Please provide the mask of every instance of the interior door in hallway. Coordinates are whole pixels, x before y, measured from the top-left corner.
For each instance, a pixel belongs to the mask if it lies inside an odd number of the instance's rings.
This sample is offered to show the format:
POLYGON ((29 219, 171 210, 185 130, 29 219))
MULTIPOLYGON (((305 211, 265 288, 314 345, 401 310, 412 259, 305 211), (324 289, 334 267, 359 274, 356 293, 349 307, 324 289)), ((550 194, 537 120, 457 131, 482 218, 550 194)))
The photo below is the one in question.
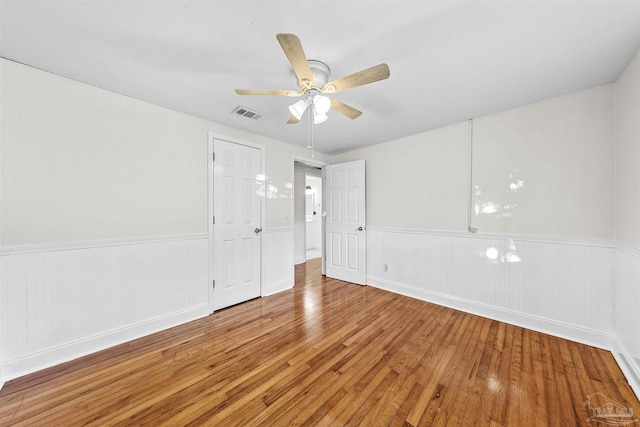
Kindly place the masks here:
POLYGON ((261 237, 262 233, 261 216, 262 197, 260 193, 262 183, 261 150, 247 146, 216 139, 213 144, 215 156, 213 177, 214 183, 214 274, 215 284, 213 298, 214 311, 261 296, 261 237))
POLYGON ((325 182, 326 224, 326 276, 358 284, 365 284, 366 278, 366 242, 365 160, 349 162, 325 166, 324 170, 325 182))

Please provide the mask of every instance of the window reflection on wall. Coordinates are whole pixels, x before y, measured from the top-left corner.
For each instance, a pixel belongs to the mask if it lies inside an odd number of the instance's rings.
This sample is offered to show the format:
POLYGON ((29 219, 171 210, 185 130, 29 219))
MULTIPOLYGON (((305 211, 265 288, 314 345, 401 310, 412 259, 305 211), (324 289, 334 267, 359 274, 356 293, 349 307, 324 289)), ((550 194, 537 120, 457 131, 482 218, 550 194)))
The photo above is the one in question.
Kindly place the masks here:
POLYGON ((489 263, 514 263, 521 262, 522 258, 518 253, 517 247, 513 241, 514 240, 508 239, 507 244, 505 249, 501 250, 493 246, 488 247, 485 251, 480 253, 481 257, 486 259, 489 263))
POLYGON ((524 180, 518 177, 518 170, 514 168, 509 172, 505 187, 500 186, 497 191, 494 191, 495 197, 490 196, 491 191, 484 191, 480 185, 474 185, 474 200, 473 209, 476 216, 484 215, 488 215, 495 218, 507 218, 512 217, 513 213, 518 207, 518 203, 515 203, 514 196, 524 188, 524 180), (504 200, 502 203, 495 199, 504 200))

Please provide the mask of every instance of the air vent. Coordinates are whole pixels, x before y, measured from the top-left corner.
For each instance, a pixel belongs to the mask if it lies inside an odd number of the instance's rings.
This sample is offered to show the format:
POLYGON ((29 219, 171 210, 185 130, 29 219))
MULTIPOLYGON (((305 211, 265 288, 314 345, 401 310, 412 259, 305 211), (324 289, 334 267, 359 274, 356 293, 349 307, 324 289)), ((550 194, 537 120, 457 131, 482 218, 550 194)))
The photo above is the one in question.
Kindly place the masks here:
POLYGON ((245 107, 239 106, 233 110, 232 114, 236 114, 240 116, 255 120, 260 120, 263 116, 263 115, 255 111, 253 111, 245 107))

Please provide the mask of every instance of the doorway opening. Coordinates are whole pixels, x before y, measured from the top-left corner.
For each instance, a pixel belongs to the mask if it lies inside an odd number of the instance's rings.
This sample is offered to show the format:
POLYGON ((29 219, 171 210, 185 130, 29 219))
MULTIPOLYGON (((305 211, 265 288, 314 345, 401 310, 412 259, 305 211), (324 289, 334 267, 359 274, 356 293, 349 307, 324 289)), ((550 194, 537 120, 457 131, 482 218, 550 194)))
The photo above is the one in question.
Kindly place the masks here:
MULTIPOLYGON (((359 160, 330 165, 326 163, 293 155, 291 172, 293 204, 291 202, 292 244, 292 273, 295 278, 295 266, 307 262, 307 214, 313 215, 313 210, 307 211, 307 200, 312 199, 306 197, 307 185, 307 174, 321 177, 321 189, 317 191, 321 195, 321 215, 316 210, 316 218, 320 215, 321 239, 320 253, 321 259, 321 274, 330 277, 362 285, 366 284, 366 203, 365 180, 365 160, 359 160)), ((313 199, 311 206, 319 204, 313 199)))
POLYGON ((319 258, 323 256, 323 240, 322 179, 322 170, 320 166, 301 162, 296 160, 294 164, 294 201, 293 205, 294 239, 294 265, 302 264, 309 259, 319 258))
POLYGON ((322 257, 322 220, 323 216, 322 183, 321 175, 308 172, 305 172, 305 213, 306 229, 305 238, 306 260, 308 260, 322 257))

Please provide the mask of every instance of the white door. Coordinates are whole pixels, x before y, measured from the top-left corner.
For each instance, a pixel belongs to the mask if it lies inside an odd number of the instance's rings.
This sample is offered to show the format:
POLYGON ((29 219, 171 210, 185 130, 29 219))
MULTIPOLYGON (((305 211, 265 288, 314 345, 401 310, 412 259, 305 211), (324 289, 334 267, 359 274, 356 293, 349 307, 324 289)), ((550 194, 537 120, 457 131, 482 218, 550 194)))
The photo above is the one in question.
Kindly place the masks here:
POLYGON ((365 284, 366 266, 365 169, 365 160, 361 160, 339 164, 329 165, 324 168, 325 182, 326 226, 326 276, 358 284, 365 284))
POLYGON ((214 284, 213 305, 215 310, 246 301, 261 295, 261 195, 261 153, 259 149, 221 140, 214 139, 214 163, 213 180, 214 198, 213 202, 214 224, 214 284))

